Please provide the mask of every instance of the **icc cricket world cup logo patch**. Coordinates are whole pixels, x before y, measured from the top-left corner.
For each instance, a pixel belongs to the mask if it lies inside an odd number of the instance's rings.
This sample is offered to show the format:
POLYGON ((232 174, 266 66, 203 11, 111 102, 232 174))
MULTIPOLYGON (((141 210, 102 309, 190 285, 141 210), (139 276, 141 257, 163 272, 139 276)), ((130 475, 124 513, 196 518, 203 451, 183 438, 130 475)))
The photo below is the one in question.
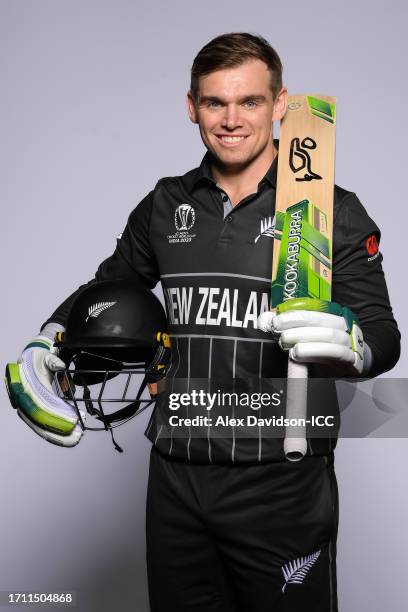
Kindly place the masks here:
POLYGON ((178 231, 187 231, 193 227, 195 220, 195 212, 193 208, 188 204, 182 204, 177 207, 175 214, 175 226, 178 231))
POLYGON ((176 231, 174 234, 167 235, 167 237, 169 244, 182 244, 191 243, 196 236, 196 234, 188 231, 192 229, 196 221, 196 213, 194 209, 190 204, 184 203, 178 205, 174 213, 174 223, 176 231))

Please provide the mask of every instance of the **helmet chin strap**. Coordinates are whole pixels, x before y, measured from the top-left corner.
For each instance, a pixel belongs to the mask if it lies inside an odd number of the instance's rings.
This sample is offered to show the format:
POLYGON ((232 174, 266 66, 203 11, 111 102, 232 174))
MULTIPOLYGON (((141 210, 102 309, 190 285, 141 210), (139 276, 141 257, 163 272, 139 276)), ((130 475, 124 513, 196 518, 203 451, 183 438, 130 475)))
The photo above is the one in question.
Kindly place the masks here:
MULTIPOLYGON (((95 415, 97 420, 101 421, 104 425, 104 429, 110 433, 115 450, 119 452, 123 452, 123 450, 115 440, 113 432, 113 428, 120 425, 141 413, 147 408, 154 403, 155 399, 147 400, 141 400, 141 397, 147 385, 147 376, 145 375, 141 384, 135 400, 123 408, 111 414, 107 415, 103 412, 102 400, 98 400, 99 409, 95 408, 91 399, 90 391, 88 386, 84 385, 83 397, 86 408, 89 414, 95 415), (113 426, 112 423, 118 423, 113 426)), ((94 428, 83 424, 85 430, 100 430, 100 428, 94 428)))
POLYGON ((96 418, 108 426, 115 422, 120 421, 127 420, 139 414, 149 406, 154 400, 149 401, 144 405, 142 405, 141 397, 147 385, 147 377, 145 376, 141 384, 135 400, 133 401, 123 408, 109 415, 104 414, 101 400, 99 403, 100 407, 100 411, 94 409, 96 414, 99 415, 96 418))
POLYGON ((110 431, 112 441, 115 449, 116 450, 121 453, 123 453, 124 452, 122 448, 117 443, 114 437, 112 428, 109 428, 109 433, 110 431))

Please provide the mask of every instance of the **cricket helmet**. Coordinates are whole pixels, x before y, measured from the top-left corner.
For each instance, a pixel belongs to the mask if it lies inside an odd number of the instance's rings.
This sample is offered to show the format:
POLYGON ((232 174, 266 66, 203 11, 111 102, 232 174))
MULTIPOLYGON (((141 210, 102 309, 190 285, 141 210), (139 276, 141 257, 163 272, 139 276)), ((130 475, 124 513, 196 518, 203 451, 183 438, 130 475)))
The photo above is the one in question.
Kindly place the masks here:
POLYGON ((164 310, 158 298, 150 291, 139 284, 125 280, 91 282, 76 296, 67 319, 65 332, 57 335, 55 345, 59 350, 59 354, 67 369, 57 374, 54 381, 57 393, 75 407, 84 429, 104 429, 110 431, 116 449, 120 450, 113 437, 112 428, 122 424, 152 404, 156 398, 150 395, 146 400, 144 390, 164 377, 170 363, 170 342, 166 332, 167 322, 164 310), (104 427, 88 427, 83 422, 79 407, 84 405, 88 414, 95 416, 104 427), (112 406, 121 404, 120 409, 112 412, 112 406))

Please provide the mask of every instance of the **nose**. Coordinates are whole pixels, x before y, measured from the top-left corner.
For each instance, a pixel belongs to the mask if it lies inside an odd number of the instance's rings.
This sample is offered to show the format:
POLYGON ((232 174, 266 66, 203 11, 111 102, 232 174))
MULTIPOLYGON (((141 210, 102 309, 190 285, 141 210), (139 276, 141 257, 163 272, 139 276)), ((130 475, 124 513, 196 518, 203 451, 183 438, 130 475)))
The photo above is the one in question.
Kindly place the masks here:
POLYGON ((239 109, 236 104, 229 104, 225 106, 222 122, 222 127, 227 128, 225 129, 232 130, 242 125, 240 116, 239 109))

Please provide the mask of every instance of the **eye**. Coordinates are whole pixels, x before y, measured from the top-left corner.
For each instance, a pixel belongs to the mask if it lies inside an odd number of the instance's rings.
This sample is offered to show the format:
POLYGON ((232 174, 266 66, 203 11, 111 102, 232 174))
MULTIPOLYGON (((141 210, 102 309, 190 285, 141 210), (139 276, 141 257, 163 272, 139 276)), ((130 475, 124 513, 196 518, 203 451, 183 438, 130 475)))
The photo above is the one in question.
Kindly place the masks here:
POLYGON ((211 102, 211 100, 207 102, 206 106, 211 109, 215 109, 220 107, 220 103, 216 101, 212 100, 211 102))
POLYGON ((244 104, 245 107, 251 109, 256 107, 257 105, 257 104, 256 100, 252 99, 249 99, 245 101, 244 104))

